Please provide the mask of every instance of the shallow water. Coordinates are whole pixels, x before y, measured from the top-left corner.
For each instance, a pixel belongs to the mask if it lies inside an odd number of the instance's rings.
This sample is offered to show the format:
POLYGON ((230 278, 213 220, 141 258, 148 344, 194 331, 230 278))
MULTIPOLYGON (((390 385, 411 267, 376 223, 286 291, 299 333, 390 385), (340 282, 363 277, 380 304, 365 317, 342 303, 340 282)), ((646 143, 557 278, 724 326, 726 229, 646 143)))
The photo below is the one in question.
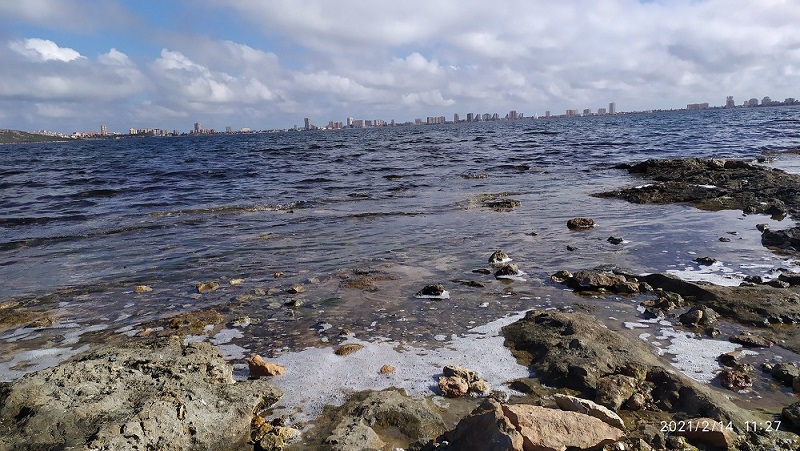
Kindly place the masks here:
MULTIPOLYGON (((756 225, 773 219, 739 212, 708 212, 681 205, 636 205, 589 195, 612 188, 647 183, 611 166, 653 158, 693 156, 754 159, 761 155, 800 147, 800 108, 760 108, 695 112, 334 131, 105 141, 0 146, 0 304, 13 299, 32 309, 46 310, 56 321, 52 328, 0 328, 0 379, 9 380, 63 359, 108 333, 131 335, 181 312, 217 307, 229 321, 247 316, 252 324, 215 338, 239 369, 249 353, 278 357, 310 347, 325 347, 340 342, 339 332, 347 328, 360 340, 386 340, 435 351, 472 328, 530 308, 563 308, 578 303, 606 308, 596 300, 578 297, 549 282, 549 274, 562 269, 576 270, 611 264, 638 273, 671 272, 689 279, 736 285, 744 275, 771 275, 778 267, 794 267, 795 262, 762 247, 756 225), (498 280, 473 270, 488 269, 487 258, 496 248, 505 250, 526 274, 525 281, 498 280), (444 283, 452 298, 442 301, 414 299, 414 293, 430 283, 444 283), (586 232, 569 232, 564 223, 574 216, 594 217, 598 227, 586 232), (483 201, 498 198, 517 199, 519 206, 506 212, 487 208, 483 201), (221 282, 220 290, 198 295, 195 284, 209 280, 221 282), (700 267, 692 260, 707 255, 721 262, 711 267, 700 267), (301 282, 306 291, 292 295, 285 290, 301 282), (620 246, 605 241, 611 235, 626 239, 620 246), (151 292, 134 293, 135 285, 150 285, 151 292), (484 287, 467 286, 464 281, 480 282, 484 287), (278 294, 262 294, 273 287, 278 294)), ((640 320, 633 300, 623 300, 629 306, 612 315, 597 314, 610 327, 623 330, 626 322, 640 320)), ((800 157, 780 153, 770 165, 800 173, 800 157)), ((791 226, 787 220, 774 228, 791 226)))

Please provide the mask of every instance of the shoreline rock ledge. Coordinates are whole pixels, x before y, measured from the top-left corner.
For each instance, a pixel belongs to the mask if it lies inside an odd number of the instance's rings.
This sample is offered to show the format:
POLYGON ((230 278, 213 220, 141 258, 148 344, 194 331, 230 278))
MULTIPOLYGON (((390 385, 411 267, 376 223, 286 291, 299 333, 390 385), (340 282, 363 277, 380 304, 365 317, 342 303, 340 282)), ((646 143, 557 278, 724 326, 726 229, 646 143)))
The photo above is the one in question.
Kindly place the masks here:
POLYGON ((88 352, 60 365, 29 374, 14 382, 0 384, 0 450, 87 449, 107 450, 128 449, 191 450, 209 449, 228 450, 244 449, 250 439, 251 423, 256 413, 274 403, 282 396, 281 391, 264 380, 233 381, 231 366, 227 364, 216 347, 208 343, 191 343, 185 346, 177 336, 164 340, 150 340, 118 347, 110 347, 88 352))

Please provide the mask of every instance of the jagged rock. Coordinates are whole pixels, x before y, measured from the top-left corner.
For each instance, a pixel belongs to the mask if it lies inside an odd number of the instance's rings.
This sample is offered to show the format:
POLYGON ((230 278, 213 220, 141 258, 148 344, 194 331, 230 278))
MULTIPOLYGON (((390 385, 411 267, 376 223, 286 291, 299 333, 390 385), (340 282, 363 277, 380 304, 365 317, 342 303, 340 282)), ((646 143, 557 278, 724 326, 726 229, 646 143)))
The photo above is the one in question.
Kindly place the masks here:
POLYGON ((757 348, 769 347, 772 346, 772 342, 764 337, 747 333, 742 333, 730 337, 730 341, 736 343, 740 344, 746 347, 757 348))
POLYGON ((596 402, 614 411, 619 410, 622 405, 633 395, 636 390, 636 381, 634 378, 619 374, 612 374, 614 375, 605 376, 598 379, 596 387, 596 402))
POLYGON ((438 299, 449 299, 449 293, 445 289, 445 287, 441 284, 432 284, 425 286, 420 290, 416 293, 415 297, 419 298, 438 299))
POLYGON ((800 427, 800 401, 796 402, 783 408, 782 411, 782 417, 791 423, 795 427, 800 427))
POLYGON ((595 224, 594 220, 590 218, 577 217, 571 219, 567 221, 567 227, 571 230, 583 230, 593 228, 595 224))
POLYGON ((692 307, 689 311, 679 316, 680 322, 687 326, 700 327, 700 326, 707 327, 716 323, 720 316, 712 309, 702 305, 697 305, 692 307))
POLYGON ((253 377, 269 376, 270 377, 285 374, 286 368, 280 365, 270 362, 265 361, 262 357, 257 354, 253 354, 247 361, 250 374, 253 377))
POLYGON ((353 394, 345 404, 339 407, 329 407, 317 421, 319 427, 304 437, 304 442, 311 444, 307 449, 350 450, 384 449, 389 442, 395 444, 392 449, 399 446, 409 449, 417 449, 445 432, 444 422, 436 407, 428 401, 411 397, 402 389, 388 389, 381 391, 366 391, 353 394))
POLYGON ((388 374, 392 373, 396 371, 396 368, 393 366, 386 364, 387 365, 383 365, 379 370, 379 374, 388 374))
POLYGON ((207 343, 193 343, 183 346, 180 338, 172 337, 166 340, 144 342, 139 345, 103 348, 88 352, 60 365, 30 374, 10 384, 0 391, 0 443, 17 450, 84 448, 95 449, 241 449, 250 437, 251 419, 256 411, 269 406, 280 398, 281 392, 264 380, 234 382, 231 369, 216 348, 207 343))
POLYGON ((794 378, 800 377, 800 368, 794 364, 790 363, 776 363, 770 372, 771 376, 779 381, 784 385, 788 386, 792 386, 794 378))
POLYGON ((517 207, 521 206, 521 202, 513 199, 505 198, 495 199, 485 201, 483 204, 485 207, 490 208, 496 211, 510 211, 517 207))
POLYGON ((342 356, 346 356, 363 349, 364 346, 356 343, 349 344, 344 344, 338 347, 334 352, 337 355, 342 356))
POLYGON ((606 241, 614 245, 618 245, 623 243, 624 242, 623 238, 611 236, 606 241))
POLYGON ((438 380, 438 385, 442 395, 443 396, 451 398, 464 397, 469 391, 469 383, 463 378, 456 376, 441 376, 438 380))
POLYGON ((573 396, 561 394, 555 394, 554 399, 559 408, 563 410, 579 412, 599 419, 605 423, 617 428, 624 430, 625 426, 624 421, 613 411, 606 407, 589 400, 573 396))
POLYGON ((518 277, 522 275, 522 273, 517 265, 513 263, 508 263, 500 267, 494 274, 497 279, 501 278, 518 277))
POLYGON ((198 293, 212 292, 218 289, 220 285, 218 282, 210 281, 200 283, 196 285, 196 289, 198 293))
POLYGON ((562 284, 566 284, 569 280, 573 278, 573 275, 569 271, 561 270, 551 275, 551 282, 562 284))
POLYGON ((489 265, 498 266, 511 261, 511 259, 505 252, 501 250, 496 250, 498 251, 493 252, 488 260, 489 265))
POLYGON ((694 261, 700 265, 706 266, 710 266, 717 262, 717 260, 713 258, 709 257, 699 257, 694 259, 694 261))
POLYGON ((460 420, 455 429, 445 434, 450 449, 468 451, 496 451, 523 450, 523 436, 506 416, 499 402, 492 400, 487 400, 468 416, 460 420))
POLYGON ((484 380, 478 380, 469 384, 468 395, 472 397, 484 397, 489 396, 492 392, 490 385, 484 380))
POLYGON ((298 283, 293 285, 285 291, 288 293, 291 294, 297 294, 301 293, 305 291, 305 287, 302 284, 298 283))
POLYGON ((732 369, 726 368, 721 371, 719 376, 721 385, 733 391, 738 391, 750 387, 753 385, 751 377, 744 372, 732 369))
POLYGON ((453 365, 448 365, 443 368, 443 375, 447 377, 458 377, 464 379, 467 383, 471 383, 479 380, 480 378, 476 371, 464 368, 459 366, 453 365))

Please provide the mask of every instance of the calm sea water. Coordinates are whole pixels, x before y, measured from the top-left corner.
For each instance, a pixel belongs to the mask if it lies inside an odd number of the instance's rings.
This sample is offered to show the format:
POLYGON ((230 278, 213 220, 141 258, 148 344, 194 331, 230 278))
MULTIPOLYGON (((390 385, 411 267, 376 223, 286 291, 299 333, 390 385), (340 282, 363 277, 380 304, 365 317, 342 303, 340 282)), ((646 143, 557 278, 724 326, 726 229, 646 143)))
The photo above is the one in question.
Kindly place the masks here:
MULTIPOLYGON (((91 340, 83 334, 101 329, 132 333, 152 321, 181 312, 216 306, 231 319, 248 315, 254 323, 240 339, 249 351, 267 354, 319 343, 319 330, 347 328, 359 333, 427 343, 514 311, 541 305, 575 302, 575 297, 549 282, 548 275, 560 269, 576 270, 614 264, 639 272, 685 271, 694 275, 736 278, 744 274, 761 274, 785 264, 784 259, 761 247, 754 225, 771 219, 734 212, 702 212, 686 206, 632 205, 621 201, 595 198, 589 194, 622 186, 646 183, 610 166, 652 158, 679 157, 757 158, 764 152, 800 148, 800 109, 787 107, 447 125, 271 134, 119 140, 0 146, 0 301, 17 300, 32 308, 50 309, 62 328, 58 334, 32 330, 0 333, 9 350, 77 346, 91 340), (472 271, 483 267, 494 249, 504 249, 527 274, 526 281, 508 282, 472 271), (421 301, 412 296, 429 283, 442 283, 452 293, 449 302, 421 301), (592 216, 599 226, 589 232, 569 233, 564 223, 574 216, 592 216), (521 202, 514 210, 498 212, 482 205, 490 197, 512 198, 521 202), (719 259, 722 265, 702 272, 691 260, 705 254, 719 259), (214 293, 198 294, 194 284, 211 280, 222 284, 214 293), (301 282, 306 291, 292 296, 284 290, 301 282), (611 235, 624 237, 626 244, 613 245, 605 241, 611 235), (134 294, 135 285, 151 285, 152 292, 134 294), (459 280, 479 281, 483 288, 464 285, 459 280), (261 294, 276 287, 278 295, 261 294)), ((797 172, 796 156, 784 155, 771 164, 797 172)))

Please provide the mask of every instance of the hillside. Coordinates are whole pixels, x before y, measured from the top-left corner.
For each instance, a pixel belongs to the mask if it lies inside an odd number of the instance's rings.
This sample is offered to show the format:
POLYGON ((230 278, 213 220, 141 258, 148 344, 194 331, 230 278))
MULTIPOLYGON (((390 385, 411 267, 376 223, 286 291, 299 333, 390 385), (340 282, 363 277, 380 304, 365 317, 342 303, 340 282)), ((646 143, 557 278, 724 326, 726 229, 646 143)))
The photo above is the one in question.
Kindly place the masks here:
POLYGON ((62 141, 66 139, 61 137, 36 134, 16 130, 0 129, 0 144, 22 143, 39 142, 62 141))

